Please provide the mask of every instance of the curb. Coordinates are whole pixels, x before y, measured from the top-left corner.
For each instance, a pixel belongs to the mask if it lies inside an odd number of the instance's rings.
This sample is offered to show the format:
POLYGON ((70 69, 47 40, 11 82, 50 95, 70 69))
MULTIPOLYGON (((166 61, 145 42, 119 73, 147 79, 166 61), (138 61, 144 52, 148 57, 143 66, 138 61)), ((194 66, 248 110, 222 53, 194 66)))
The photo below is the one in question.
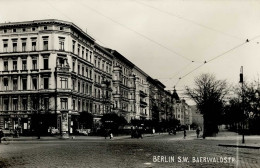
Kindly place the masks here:
POLYGON ((230 147, 243 148, 256 149, 260 149, 260 147, 258 146, 251 146, 237 145, 230 145, 222 144, 217 145, 219 146, 226 147, 230 147))

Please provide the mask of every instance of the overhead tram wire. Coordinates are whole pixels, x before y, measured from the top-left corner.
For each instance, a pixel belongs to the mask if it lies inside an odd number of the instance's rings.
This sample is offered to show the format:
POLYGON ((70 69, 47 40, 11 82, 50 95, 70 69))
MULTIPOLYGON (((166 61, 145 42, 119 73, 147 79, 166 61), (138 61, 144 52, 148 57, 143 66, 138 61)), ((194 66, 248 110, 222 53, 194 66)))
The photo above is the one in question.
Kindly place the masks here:
POLYGON ((211 62, 224 55, 244 45, 247 43, 249 43, 249 42, 254 40, 258 38, 259 36, 260 38, 260 35, 258 35, 251 39, 248 39, 244 42, 232 48, 221 54, 216 56, 209 60, 204 62, 204 64, 202 64, 197 67, 186 74, 184 76, 180 77, 175 86, 179 83, 179 81, 187 76, 201 67, 207 63, 211 62))
POLYGON ((245 39, 229 34, 221 31, 220 31, 210 27, 194 21, 194 20, 189 19, 178 15, 170 12, 165 11, 155 7, 139 1, 135 0, 133 0, 137 3, 153 9, 165 14, 178 18, 182 20, 184 20, 188 22, 192 23, 196 25, 212 31, 228 36, 236 39, 243 40, 245 39))
POLYGON ((194 62, 193 60, 185 56, 184 56, 173 50, 154 40, 147 36, 131 28, 126 26, 115 20, 110 17, 107 16, 101 12, 81 2, 80 2, 82 5, 93 11, 109 20, 123 27, 128 30, 133 32, 138 35, 155 44, 156 44, 161 47, 171 52, 180 57, 184 58, 189 61, 194 62))

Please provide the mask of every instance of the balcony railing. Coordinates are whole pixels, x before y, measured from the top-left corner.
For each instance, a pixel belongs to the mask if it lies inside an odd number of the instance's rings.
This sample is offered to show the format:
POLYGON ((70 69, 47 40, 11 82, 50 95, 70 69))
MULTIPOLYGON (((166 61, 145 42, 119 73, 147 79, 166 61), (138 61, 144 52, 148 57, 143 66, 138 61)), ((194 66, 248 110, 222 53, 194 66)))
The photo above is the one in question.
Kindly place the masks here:
POLYGON ((141 90, 140 91, 140 96, 143 97, 147 97, 147 94, 141 90))
POLYGON ((140 101, 140 106, 142 107, 146 107, 147 105, 147 103, 141 100, 140 101))

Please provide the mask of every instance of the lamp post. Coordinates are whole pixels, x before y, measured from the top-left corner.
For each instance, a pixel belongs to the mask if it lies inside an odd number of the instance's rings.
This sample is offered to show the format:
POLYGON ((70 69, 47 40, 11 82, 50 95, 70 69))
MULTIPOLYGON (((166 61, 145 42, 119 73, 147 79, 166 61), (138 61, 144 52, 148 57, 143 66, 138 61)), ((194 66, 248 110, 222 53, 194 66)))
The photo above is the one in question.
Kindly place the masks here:
MULTIPOLYGON (((243 66, 241 66, 240 73, 240 79, 239 83, 241 83, 242 89, 242 104, 243 114, 245 114, 244 109, 244 89, 243 74, 243 66)), ((244 144, 245 143, 244 132, 244 120, 245 120, 243 115, 242 128, 242 143, 244 144)))

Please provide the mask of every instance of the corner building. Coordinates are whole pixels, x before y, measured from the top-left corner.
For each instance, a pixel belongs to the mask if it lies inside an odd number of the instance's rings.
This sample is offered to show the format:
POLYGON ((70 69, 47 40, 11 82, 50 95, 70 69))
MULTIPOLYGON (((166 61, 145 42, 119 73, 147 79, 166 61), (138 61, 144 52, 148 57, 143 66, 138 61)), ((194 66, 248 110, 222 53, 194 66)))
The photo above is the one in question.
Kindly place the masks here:
POLYGON ((112 56, 101 47, 96 44, 93 38, 72 23, 58 20, 40 20, 36 21, 11 23, 0 24, 0 108, 0 127, 6 130, 14 130, 17 126, 21 126, 21 132, 25 134, 35 130, 41 125, 42 130, 47 131, 49 127, 54 127, 61 131, 65 136, 77 129, 79 126, 76 119, 80 112, 86 111, 94 114, 97 121, 101 114, 109 110, 110 105, 104 100, 103 93, 109 98, 111 93, 112 69, 112 56), (40 123, 33 123, 33 117, 41 114, 49 114, 40 118, 40 123), (102 81, 107 81, 106 87, 102 87, 102 81))

